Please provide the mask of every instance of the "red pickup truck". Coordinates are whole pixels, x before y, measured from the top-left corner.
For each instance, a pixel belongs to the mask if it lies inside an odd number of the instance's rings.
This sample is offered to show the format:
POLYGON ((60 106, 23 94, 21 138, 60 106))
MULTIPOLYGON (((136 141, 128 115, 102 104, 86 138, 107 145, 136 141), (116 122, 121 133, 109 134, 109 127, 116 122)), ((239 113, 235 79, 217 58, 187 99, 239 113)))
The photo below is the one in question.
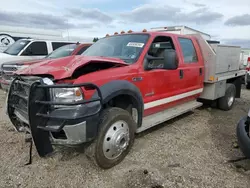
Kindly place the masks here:
POLYGON ((210 44, 199 35, 178 35, 165 32, 150 32, 144 31, 135 33, 117 34, 100 39, 86 50, 82 56, 71 56, 61 59, 44 61, 17 72, 17 76, 11 84, 7 99, 7 112, 10 119, 17 131, 25 131, 32 135, 38 153, 42 158, 53 151, 53 144, 72 145, 79 145, 86 144, 86 154, 102 168, 110 168, 121 162, 131 149, 136 134, 202 105, 202 102, 216 102, 221 110, 230 110, 233 106, 235 99, 240 97, 242 76, 247 72, 239 69, 240 47, 210 44))
POLYGON ((2 64, 1 67, 2 72, 0 81, 2 89, 4 90, 8 90, 9 86, 10 83, 13 78, 14 72, 21 69, 25 68, 33 64, 42 62, 43 61, 49 59, 53 59, 60 58, 73 55, 79 55, 83 53, 91 44, 92 43, 77 43, 75 44, 71 44, 65 45, 55 50, 45 57, 41 59, 31 60, 22 60, 5 63, 2 64))

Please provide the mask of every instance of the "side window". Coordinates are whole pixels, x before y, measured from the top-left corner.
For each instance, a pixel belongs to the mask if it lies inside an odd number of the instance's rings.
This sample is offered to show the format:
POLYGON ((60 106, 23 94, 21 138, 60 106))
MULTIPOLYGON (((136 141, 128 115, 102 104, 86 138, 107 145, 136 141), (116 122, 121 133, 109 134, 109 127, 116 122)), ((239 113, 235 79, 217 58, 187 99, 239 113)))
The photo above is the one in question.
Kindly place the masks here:
POLYGON ((198 61, 198 59, 196 51, 193 44, 192 40, 185 38, 181 38, 177 39, 179 40, 181 46, 184 59, 184 63, 193 63, 198 61))
POLYGON ((85 50, 89 48, 89 46, 85 46, 81 48, 76 54, 77 55, 81 55, 85 50))
POLYGON ((66 43, 62 42, 52 42, 52 45, 53 51, 60 47, 65 46, 63 45, 74 44, 72 43, 68 43, 64 42, 66 43))
MULTIPOLYGON (((161 36, 157 36, 152 43, 148 52, 148 56, 159 57, 163 57, 164 51, 166 49, 171 49, 175 50, 175 47, 171 38, 172 37, 161 36)), ((149 66, 156 67, 158 67, 163 66, 164 62, 164 60, 155 60, 157 61, 152 60, 154 61, 150 61, 149 66)))
POLYGON ((43 56, 48 55, 47 45, 46 42, 34 42, 30 44, 25 50, 22 54, 22 55, 27 56, 43 56))

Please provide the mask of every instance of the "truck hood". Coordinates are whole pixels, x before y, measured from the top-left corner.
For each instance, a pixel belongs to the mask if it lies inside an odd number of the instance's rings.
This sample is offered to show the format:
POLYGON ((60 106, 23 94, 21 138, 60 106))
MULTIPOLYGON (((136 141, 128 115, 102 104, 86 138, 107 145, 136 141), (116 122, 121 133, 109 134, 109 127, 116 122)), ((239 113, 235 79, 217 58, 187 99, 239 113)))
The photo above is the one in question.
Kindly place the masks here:
POLYGON ((62 58, 50 60, 44 60, 39 63, 34 64, 24 69, 17 71, 16 74, 21 75, 49 75, 53 76, 55 80, 58 80, 71 77, 76 69, 77 69, 91 63, 96 63, 98 67, 98 63, 107 63, 115 65, 123 66, 127 66, 129 64, 126 64, 123 60, 116 58, 99 57, 93 56, 84 56, 80 55, 82 56, 70 56, 62 58))
POLYGON ((9 55, 5 57, 3 57, 1 58, 0 56, 0 65, 4 63, 14 62, 13 63, 20 61, 27 61, 33 58, 29 57, 30 56, 15 56, 9 55))
POLYGON ((14 65, 12 64, 17 65, 30 65, 36 63, 38 63, 45 60, 43 59, 24 59, 20 60, 15 60, 9 61, 3 64, 10 65, 14 65))
POLYGON ((5 58, 12 57, 14 56, 4 53, 1 52, 0 55, 0 59, 5 58))

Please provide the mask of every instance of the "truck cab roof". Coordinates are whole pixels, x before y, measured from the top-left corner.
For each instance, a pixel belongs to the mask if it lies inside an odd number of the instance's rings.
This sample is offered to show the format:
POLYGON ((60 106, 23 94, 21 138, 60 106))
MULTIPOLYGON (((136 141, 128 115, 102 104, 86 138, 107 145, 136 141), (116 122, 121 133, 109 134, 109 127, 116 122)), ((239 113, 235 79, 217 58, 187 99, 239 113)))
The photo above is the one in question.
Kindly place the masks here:
POLYGON ((178 34, 165 32, 163 31, 146 31, 144 32, 133 32, 120 34, 116 34, 107 36, 106 37, 118 36, 125 35, 135 35, 142 34, 140 35, 146 34, 154 37, 155 36, 159 36, 157 35, 164 36, 177 36, 181 37, 181 36, 183 37, 184 36, 186 37, 187 35, 178 34))

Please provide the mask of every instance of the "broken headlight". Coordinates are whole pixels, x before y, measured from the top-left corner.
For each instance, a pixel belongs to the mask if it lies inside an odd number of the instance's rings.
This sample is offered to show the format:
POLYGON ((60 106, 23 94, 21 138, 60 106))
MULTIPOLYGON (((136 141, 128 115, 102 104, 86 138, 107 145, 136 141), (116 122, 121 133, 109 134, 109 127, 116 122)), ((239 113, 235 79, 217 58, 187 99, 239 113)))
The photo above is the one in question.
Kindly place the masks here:
POLYGON ((67 103, 72 102, 76 102, 82 100, 83 100, 83 96, 80 88, 76 87, 78 88, 54 88, 50 89, 51 99, 52 101, 56 102, 67 103))
MULTIPOLYGON (((80 87, 73 87, 71 88, 51 88, 50 91, 50 100, 54 102, 63 103, 69 103, 76 102, 82 100, 83 100, 83 95, 82 91, 80 87)), ((51 79, 47 78, 42 78, 41 81, 41 83, 48 85, 54 85, 54 83, 51 79)), ((53 105, 54 108, 62 107, 62 106, 66 107, 63 104, 61 105, 53 105)))

